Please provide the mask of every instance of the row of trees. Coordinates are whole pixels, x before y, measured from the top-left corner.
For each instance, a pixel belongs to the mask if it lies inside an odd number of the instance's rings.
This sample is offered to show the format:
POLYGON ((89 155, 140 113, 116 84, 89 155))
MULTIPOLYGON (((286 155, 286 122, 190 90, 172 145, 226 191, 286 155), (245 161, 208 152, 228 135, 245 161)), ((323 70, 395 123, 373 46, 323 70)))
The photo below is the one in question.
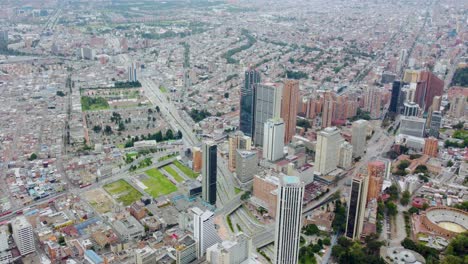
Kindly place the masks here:
POLYGON ((129 139, 125 144, 125 148, 132 147, 133 147, 135 142, 139 141, 148 140, 154 140, 158 142, 166 141, 171 140, 176 140, 181 139, 183 135, 181 131, 178 131, 175 135, 174 132, 170 129, 168 129, 165 134, 164 136, 161 131, 159 131, 153 134, 148 134, 147 136, 143 135, 140 137, 136 136, 132 138, 129 139))

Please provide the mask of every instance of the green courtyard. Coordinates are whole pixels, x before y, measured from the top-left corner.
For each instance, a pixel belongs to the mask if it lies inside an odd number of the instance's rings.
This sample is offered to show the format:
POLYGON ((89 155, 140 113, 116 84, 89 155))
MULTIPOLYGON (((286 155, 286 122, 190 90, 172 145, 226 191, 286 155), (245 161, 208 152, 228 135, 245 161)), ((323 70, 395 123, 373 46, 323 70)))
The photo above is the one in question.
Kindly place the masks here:
POLYGON ((119 202, 123 202, 123 205, 127 206, 138 200, 142 197, 142 195, 139 191, 132 187, 129 183, 122 179, 105 185, 103 187, 111 196, 119 202))
POLYGON ((158 170, 154 168, 149 170, 148 170, 144 173, 149 177, 141 182, 147 186, 145 190, 147 193, 156 198, 162 195, 166 195, 171 193, 177 191, 177 187, 158 170))

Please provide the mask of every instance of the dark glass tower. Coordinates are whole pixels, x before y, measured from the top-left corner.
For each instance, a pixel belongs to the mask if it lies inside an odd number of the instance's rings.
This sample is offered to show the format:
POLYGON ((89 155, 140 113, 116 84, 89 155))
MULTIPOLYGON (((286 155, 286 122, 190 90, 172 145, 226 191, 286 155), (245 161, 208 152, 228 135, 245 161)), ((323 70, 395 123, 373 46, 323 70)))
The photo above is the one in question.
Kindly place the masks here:
POLYGON ((255 85, 260 83, 260 73, 254 69, 250 69, 245 72, 245 80, 244 87, 241 88, 240 109, 240 129, 246 136, 253 137, 255 128, 255 117, 254 119, 255 111, 255 85))
POLYGON ((389 107, 389 112, 393 113, 397 113, 399 109, 399 99, 401 87, 401 82, 399 81, 394 81, 393 83, 391 95, 391 99, 389 107))
POLYGON ((213 142, 207 142, 203 144, 202 175, 202 199, 212 205, 216 205, 217 181, 217 145, 213 142))
POLYGON ((348 208, 348 212, 346 226, 345 236, 351 239, 357 239, 360 237, 363 227, 363 223, 365 211, 366 202, 368 190, 368 179, 367 175, 359 175, 354 178, 353 179, 351 187, 350 199, 348 208))

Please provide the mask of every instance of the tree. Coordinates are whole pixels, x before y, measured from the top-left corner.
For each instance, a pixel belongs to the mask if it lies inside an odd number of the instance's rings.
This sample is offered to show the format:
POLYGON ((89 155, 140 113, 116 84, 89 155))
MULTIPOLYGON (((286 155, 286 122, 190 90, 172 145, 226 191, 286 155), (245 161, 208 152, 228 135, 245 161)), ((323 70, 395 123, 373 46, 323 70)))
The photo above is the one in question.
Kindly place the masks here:
POLYGON ((97 133, 101 132, 102 128, 100 125, 96 125, 93 127, 93 131, 96 133, 97 133))
POLYGON ((177 133, 176 139, 182 139, 183 136, 181 131, 179 129, 177 133))
POLYGON ((394 201, 398 200, 399 194, 398 187, 394 184, 392 184, 388 189, 387 193, 390 195, 390 199, 394 201))
POLYGON ((165 138, 166 140, 170 140, 174 139, 174 135, 172 130, 170 129, 169 128, 166 132, 165 138))
POLYGON ((319 228, 315 224, 311 224, 306 226, 305 225, 302 229, 302 232, 306 235, 310 236, 314 235, 318 235, 320 232, 319 228))
POLYGON ((108 125, 106 125, 104 131, 105 134, 109 135, 113 133, 112 128, 108 125))
POLYGON ((344 232, 346 228, 346 209, 344 205, 343 206, 339 200, 335 202, 335 209, 334 211, 335 215, 334 219, 332 223, 333 230, 336 232, 344 232))
POLYGON ((402 194, 402 196, 400 200, 400 203, 404 206, 408 205, 410 200, 411 195, 409 191, 405 190, 402 194))
POLYGON ((160 110, 159 106, 156 106, 155 108, 158 113, 160 112, 160 110))
POLYGON ((327 246, 331 245, 331 243, 330 238, 327 237, 323 239, 323 244, 327 246))
POLYGON ((397 206, 392 202, 390 201, 386 203, 386 205, 387 211, 390 216, 396 216, 398 212, 397 206))
POLYGON ((65 96, 65 93, 62 91, 58 91, 57 90, 56 95, 61 97, 65 96))
POLYGON ((33 153, 32 153, 29 158, 29 161, 32 161, 37 159, 37 154, 33 153))
POLYGON ((452 160, 449 160, 447 163, 447 167, 452 167, 454 164, 452 160))
POLYGON ((225 93, 224 94, 224 98, 227 98, 225 99, 229 98, 229 93, 227 92, 225 93))

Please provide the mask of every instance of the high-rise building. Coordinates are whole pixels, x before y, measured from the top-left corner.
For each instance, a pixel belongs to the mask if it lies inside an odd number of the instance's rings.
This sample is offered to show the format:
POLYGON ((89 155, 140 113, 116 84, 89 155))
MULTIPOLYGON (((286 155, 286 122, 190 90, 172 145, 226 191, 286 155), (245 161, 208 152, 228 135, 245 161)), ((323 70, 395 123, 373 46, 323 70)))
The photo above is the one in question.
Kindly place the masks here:
POLYGON ((425 142, 424 149, 423 153, 432 157, 437 157, 438 155, 438 141, 437 139, 433 137, 428 137, 430 138, 425 138, 425 142))
POLYGON ((351 239, 359 239, 362 232, 366 202, 367 195, 368 189, 368 177, 365 175, 358 175, 353 178, 351 188, 350 199, 348 207, 348 213, 347 217, 346 226, 345 236, 351 239))
POLYGON ((318 133, 317 138, 316 152, 315 161, 315 166, 314 168, 315 172, 324 175, 336 169, 339 162, 339 155, 340 147, 344 139, 341 137, 340 132, 336 127, 327 127, 318 133))
POLYGON ((442 96, 443 92, 444 85, 444 81, 440 79, 430 71, 422 71, 420 75, 419 82, 425 84, 421 86, 425 90, 424 95, 424 111, 426 112, 431 105, 432 105, 434 97, 437 96, 442 96))
POLYGON ((251 148, 251 138, 247 136, 244 135, 241 131, 237 131, 234 135, 229 138, 229 157, 228 161, 229 169, 233 172, 236 168, 236 152, 238 149, 241 150, 250 150, 251 148))
POLYGON ((285 80, 284 83, 282 100, 281 111, 281 117, 285 124, 285 133, 284 142, 289 143, 295 134, 296 125, 297 119, 297 107, 299 100, 299 84, 298 80, 285 80))
POLYGON ((239 148, 236 152, 236 157, 237 155, 236 162, 236 175, 241 184, 245 184, 250 182, 253 178, 253 176, 257 173, 258 169, 258 161, 257 152, 255 151, 239 150, 239 148))
POLYGON ((449 115, 452 117, 456 118, 460 118, 465 116, 467 101, 466 103, 467 99, 465 96, 454 96, 454 97, 450 99, 450 104, 449 115))
POLYGON ((322 123, 321 127, 324 128, 329 127, 332 125, 333 115, 334 115, 335 103, 331 97, 331 96, 327 98, 325 98, 323 108, 322 119, 322 123))
POLYGON ((366 146, 366 139, 367 133, 368 121, 364 120, 360 120, 354 121, 352 124, 352 134, 351 143, 353 147, 353 157, 362 157, 364 154, 366 146))
POLYGON ((341 144, 340 148, 339 157, 339 162, 338 166, 344 169, 348 169, 350 168, 352 164, 353 146, 347 142, 345 141, 341 144))
POLYGON ((400 127, 400 134, 411 135, 409 136, 420 137, 424 137, 425 126, 426 120, 422 118, 414 117, 409 116, 411 117, 402 116, 401 118, 400 127))
POLYGON ((36 251, 35 244, 33 229, 32 225, 28 222, 25 216, 20 216, 13 220, 12 225, 13 237, 16 244, 21 255, 24 256, 28 254, 32 253, 36 251))
POLYGON ((195 241, 193 237, 187 234, 179 239, 175 247, 176 251, 176 263, 179 264, 188 264, 193 262, 197 257, 197 241, 195 241))
POLYGON ((257 84, 255 88, 256 89, 255 93, 256 97, 255 102, 255 125, 254 138, 253 138, 255 145, 261 146, 263 145, 264 129, 264 125, 267 120, 274 118, 279 118, 281 111, 281 101, 282 91, 281 87, 277 87, 273 84, 257 84))
POLYGON ((0 31, 0 50, 7 50, 8 48, 8 31, 0 31))
POLYGON ((157 251, 154 249, 148 246, 147 246, 143 248, 139 248, 135 249, 134 254, 134 263, 137 264, 153 264, 157 263, 157 251))
POLYGON ((419 80, 420 72, 419 70, 415 70, 407 69, 404 73, 403 82, 408 83, 415 83, 419 80))
POLYGON ((137 68, 138 68, 136 63, 134 62, 129 66, 128 67, 128 82, 137 82, 138 80, 137 72, 137 68))
POLYGON ((8 226, 4 225, 0 227, 0 263, 13 263, 12 258, 12 254, 10 250, 10 247, 8 242, 9 238, 8 226))
POLYGON ((379 119, 381 115, 381 109, 382 93, 381 89, 380 89, 376 87, 372 87, 369 91, 369 102, 370 104, 369 108, 370 116, 372 119, 379 119))
POLYGON ((441 104, 441 100, 442 100, 441 96, 434 96, 432 104, 432 111, 440 111, 441 104))
POLYGON ((192 150, 192 169, 193 171, 198 173, 201 171, 202 165, 202 152, 200 148, 198 147, 193 147, 192 150))
POLYGON ((401 88, 401 82, 399 81, 394 81, 392 86, 391 99, 389 107, 389 112, 397 114, 399 110, 399 100, 401 88))
POLYGON ((252 240, 241 232, 236 237, 236 241, 224 241, 216 244, 212 246, 207 249, 206 257, 207 263, 239 264, 243 263, 248 260, 251 255, 252 251, 252 240))
POLYGON ((293 176, 287 176, 285 175, 280 178, 280 183, 277 196, 277 211, 275 235, 275 256, 274 263, 279 264, 294 264, 298 263, 299 251, 299 246, 302 216, 302 206, 304 194, 304 184, 301 182, 299 177, 293 176))
POLYGON ((264 125, 264 133, 263 154, 263 158, 264 158, 270 161, 276 161, 280 159, 284 156, 284 139, 285 127, 284 123, 282 119, 269 119, 264 125))
POLYGON ((386 166, 384 162, 380 161, 372 161, 368 163, 368 169, 369 185, 368 189, 367 202, 368 202, 374 199, 376 200, 379 196, 382 188, 384 177, 385 179, 385 174, 386 166))
POLYGON ((197 249, 197 258, 199 259, 205 255, 207 249, 208 248, 215 244, 220 242, 221 240, 219 236, 215 227, 214 218, 214 213, 210 211, 203 211, 197 207, 193 207, 192 210, 194 219, 193 228, 194 238, 197 244, 196 251, 197 249))
POLYGON ((442 113, 439 111, 433 111, 430 116, 429 131, 429 136, 431 136, 437 138, 439 137, 439 131, 441 127, 442 123, 442 113))
POLYGON ((408 101, 404 103, 404 108, 403 115, 406 116, 418 116, 419 114, 419 105, 413 102, 408 102, 408 101))
POLYGON ((239 129, 246 135, 252 138, 254 136, 255 122, 255 88, 256 84, 260 83, 260 72, 254 69, 250 69, 245 72, 245 81, 244 85, 241 89, 240 100, 240 112, 239 129))
POLYGON ((212 205, 216 205, 217 181, 217 145, 213 142, 206 142, 203 144, 202 173, 202 199, 212 205))

